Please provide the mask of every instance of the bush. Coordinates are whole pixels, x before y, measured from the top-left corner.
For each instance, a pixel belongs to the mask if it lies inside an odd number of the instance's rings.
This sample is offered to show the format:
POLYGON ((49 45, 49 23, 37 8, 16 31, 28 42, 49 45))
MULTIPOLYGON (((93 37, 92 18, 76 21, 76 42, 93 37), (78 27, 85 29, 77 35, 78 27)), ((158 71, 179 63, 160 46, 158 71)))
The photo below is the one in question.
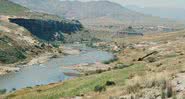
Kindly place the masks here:
POLYGON ((19 50, 15 48, 9 48, 11 49, 7 49, 6 51, 0 51, 0 62, 2 62, 8 64, 14 63, 20 60, 22 60, 26 58, 27 57, 23 54, 24 53, 19 50))
POLYGON ((59 48, 60 45, 59 44, 55 44, 55 43, 51 45, 55 48, 59 48))
POLYGON ((43 90, 39 89, 35 91, 40 92, 43 90))
POLYGON ((102 62, 105 64, 109 64, 114 62, 118 60, 118 59, 119 58, 115 57, 107 61, 102 62))
POLYGON ((33 88, 29 86, 25 88, 31 89, 33 88))
POLYGON ((113 68, 116 69, 122 69, 133 65, 134 64, 130 64, 128 65, 123 63, 120 63, 116 64, 117 65, 113 68))
POLYGON ((106 91, 106 86, 102 86, 98 85, 96 87, 95 85, 94 91, 97 92, 102 93, 100 92, 106 91))
POLYGON ((105 71, 100 69, 99 69, 95 71, 97 72, 96 73, 100 74, 101 73, 105 71))
POLYGON ((56 55, 54 55, 50 58, 58 58, 60 56, 56 55))
POLYGON ((167 97, 170 98, 173 96, 173 90, 171 85, 170 84, 167 88, 167 97))
POLYGON ((104 61, 103 64, 110 64, 110 61, 104 61))
POLYGON ((166 98, 166 94, 164 89, 162 87, 161 95, 161 99, 165 99, 166 98))
POLYGON ((107 81, 106 84, 106 86, 113 86, 117 84, 113 81, 107 81))
POLYGON ((147 59, 149 63, 152 63, 157 61, 156 58, 152 57, 148 57, 147 59))
POLYGON ((16 88, 12 88, 12 91, 16 91, 16 88))
POLYGON ((5 94, 7 90, 5 89, 0 89, 0 94, 5 94))
MULTIPOLYGON (((171 99, 177 99, 176 92, 173 92, 173 98, 171 99)), ((184 99, 184 98, 183 97, 183 99, 184 99)))

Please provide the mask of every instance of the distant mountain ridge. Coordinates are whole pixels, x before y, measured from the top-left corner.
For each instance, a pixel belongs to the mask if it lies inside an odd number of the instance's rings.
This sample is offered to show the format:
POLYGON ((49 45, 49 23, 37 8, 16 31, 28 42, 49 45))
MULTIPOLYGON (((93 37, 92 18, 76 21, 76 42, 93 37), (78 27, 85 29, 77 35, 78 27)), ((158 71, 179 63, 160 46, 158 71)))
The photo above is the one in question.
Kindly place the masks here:
POLYGON ((14 2, 22 5, 36 11, 45 12, 58 15, 62 17, 73 19, 73 18, 78 19, 85 23, 92 23, 96 21, 98 21, 102 20, 102 18, 107 20, 107 19, 111 20, 112 23, 116 23, 119 21, 121 21, 121 23, 128 24, 161 24, 168 23, 166 24, 172 23, 172 21, 165 19, 161 19, 158 17, 154 17, 149 15, 145 15, 128 9, 124 7, 119 4, 108 1, 91 1, 87 2, 73 1, 69 1, 51 0, 11 0, 14 2))
POLYGON ((148 14, 155 16, 158 16, 163 18, 167 18, 179 20, 185 20, 185 9, 181 8, 177 8, 171 7, 172 8, 168 7, 141 7, 133 5, 130 5, 126 6, 126 7, 132 10, 134 10, 141 13, 148 14))
POLYGON ((86 18, 102 17, 107 16, 115 17, 118 15, 122 15, 126 14, 131 17, 132 15, 137 14, 142 15, 139 13, 133 13, 129 10, 125 8, 118 4, 108 1, 91 1, 87 2, 73 1, 68 1, 50 0, 44 0, 40 1, 36 0, 11 0, 14 2, 20 4, 29 8, 33 10, 56 14, 62 16, 69 18, 73 18, 74 17, 79 19, 86 18))

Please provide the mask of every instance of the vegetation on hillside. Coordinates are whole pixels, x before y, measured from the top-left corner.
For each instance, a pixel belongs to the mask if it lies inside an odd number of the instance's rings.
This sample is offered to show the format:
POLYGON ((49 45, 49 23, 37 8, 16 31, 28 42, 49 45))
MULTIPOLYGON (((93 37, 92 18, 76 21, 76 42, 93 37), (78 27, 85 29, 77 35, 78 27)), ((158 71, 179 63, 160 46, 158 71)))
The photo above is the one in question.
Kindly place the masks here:
POLYGON ((17 49, 19 48, 16 48, 13 44, 12 46, 13 41, 9 38, 6 36, 2 36, 4 37, 0 37, 0 61, 1 63, 5 63, 8 64, 17 62, 17 61, 25 59, 26 57, 23 52, 25 51, 21 51, 21 48, 17 49))
POLYGON ((3 15, 18 15, 24 13, 22 12, 30 11, 28 9, 19 5, 12 2, 10 2, 7 0, 0 0, 0 14, 3 15))
POLYGON ((40 12, 36 12, 32 11, 27 8, 17 4, 9 0, 0 0, 0 14, 3 15, 14 16, 21 17, 25 17, 35 19, 45 19, 60 20, 64 18, 58 17, 58 16, 45 13, 40 12))

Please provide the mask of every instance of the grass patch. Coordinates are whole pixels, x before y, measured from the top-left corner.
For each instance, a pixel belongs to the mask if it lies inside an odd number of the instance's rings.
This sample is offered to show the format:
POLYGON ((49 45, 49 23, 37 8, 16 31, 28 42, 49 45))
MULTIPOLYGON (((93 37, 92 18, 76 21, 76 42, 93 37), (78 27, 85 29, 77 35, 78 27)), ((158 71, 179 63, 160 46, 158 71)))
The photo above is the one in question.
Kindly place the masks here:
POLYGON ((22 48, 17 48, 12 45, 12 43, 13 41, 9 38, 5 36, 4 37, 0 37, 0 62, 8 64, 14 63, 20 61, 18 60, 22 60, 26 58, 26 57, 21 49, 22 48))

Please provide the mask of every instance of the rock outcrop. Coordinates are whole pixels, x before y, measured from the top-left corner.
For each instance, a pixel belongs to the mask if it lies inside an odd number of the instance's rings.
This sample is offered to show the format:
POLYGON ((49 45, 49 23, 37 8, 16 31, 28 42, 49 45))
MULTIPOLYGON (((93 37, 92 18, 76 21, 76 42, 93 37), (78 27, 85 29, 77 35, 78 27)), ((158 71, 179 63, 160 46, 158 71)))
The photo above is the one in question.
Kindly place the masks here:
POLYGON ((64 38, 63 34, 65 33, 66 34, 71 34, 81 30, 83 28, 82 24, 78 21, 75 20, 71 21, 66 20, 64 21, 65 20, 60 21, 48 20, 32 19, 16 18, 9 18, 10 22, 18 24, 18 25, 23 27, 27 29, 29 31, 34 35, 40 39, 48 41, 62 41, 64 38))

